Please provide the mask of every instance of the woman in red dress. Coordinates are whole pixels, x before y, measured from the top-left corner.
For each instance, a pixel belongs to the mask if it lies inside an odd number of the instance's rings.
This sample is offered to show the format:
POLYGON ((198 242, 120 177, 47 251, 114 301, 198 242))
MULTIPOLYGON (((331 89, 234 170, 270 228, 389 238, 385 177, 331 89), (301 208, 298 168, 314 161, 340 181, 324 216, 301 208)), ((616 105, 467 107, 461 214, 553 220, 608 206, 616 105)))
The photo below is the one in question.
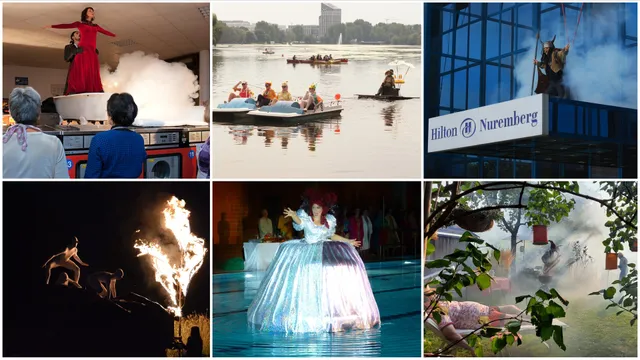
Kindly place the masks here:
POLYGON ((67 88, 65 95, 83 93, 97 93, 104 92, 100 75, 100 65, 96 47, 97 31, 108 36, 115 37, 116 35, 102 28, 98 25, 93 23, 94 17, 94 8, 88 7, 82 11, 80 22, 76 22, 69 24, 62 24, 52 25, 51 28, 60 29, 78 29, 80 33, 79 51, 70 67, 68 79, 67 88))

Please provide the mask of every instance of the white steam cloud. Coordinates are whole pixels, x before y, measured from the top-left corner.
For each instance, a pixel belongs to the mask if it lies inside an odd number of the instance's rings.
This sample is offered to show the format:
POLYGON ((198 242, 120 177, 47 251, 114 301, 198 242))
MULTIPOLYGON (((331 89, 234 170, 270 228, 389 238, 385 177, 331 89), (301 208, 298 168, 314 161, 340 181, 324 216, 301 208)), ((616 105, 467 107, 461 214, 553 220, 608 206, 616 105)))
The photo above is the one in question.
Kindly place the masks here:
MULTIPOLYGON (((569 38, 565 37, 565 25, 562 17, 557 15, 555 23, 548 23, 541 29, 540 40, 544 42, 557 35, 555 43, 556 48, 563 48, 570 39, 572 41, 567 60, 564 76, 564 83, 570 90, 572 99, 588 102, 637 109, 637 47, 625 48, 618 37, 624 26, 625 18, 618 13, 619 4, 595 4, 590 12, 583 11, 580 24, 576 34, 577 16, 567 18, 566 31, 569 38)), ((533 36, 525 46, 529 49, 525 56, 515 65, 515 75, 518 85, 517 97, 531 96, 531 83, 534 58, 540 59, 543 44, 538 43, 538 53, 534 54, 536 44, 533 36)))
POLYGON ((117 69, 111 73, 105 65, 100 72, 105 92, 114 93, 126 92, 132 95, 138 107, 138 114, 134 126, 164 126, 201 125, 205 124, 203 106, 194 106, 194 99, 198 97, 199 87, 197 76, 182 63, 170 63, 160 60, 157 55, 150 55, 138 52, 121 55, 117 69))

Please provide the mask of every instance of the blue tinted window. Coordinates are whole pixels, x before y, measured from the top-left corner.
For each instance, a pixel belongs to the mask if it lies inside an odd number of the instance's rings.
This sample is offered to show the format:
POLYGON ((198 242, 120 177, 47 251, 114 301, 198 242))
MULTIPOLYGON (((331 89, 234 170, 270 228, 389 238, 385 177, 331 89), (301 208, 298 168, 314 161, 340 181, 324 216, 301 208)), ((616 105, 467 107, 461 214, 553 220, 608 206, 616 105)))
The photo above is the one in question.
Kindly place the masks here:
POLYGON ((481 15, 482 13, 482 3, 472 3, 471 6, 471 13, 477 15, 481 15))
POLYGON ((451 75, 446 75, 441 77, 441 87, 440 106, 447 107, 451 106, 450 98, 451 80, 451 75))
POLYGON ((511 69, 505 67, 501 67, 500 91, 500 102, 511 100, 510 83, 511 85, 511 69))
POLYGON ((625 35, 628 36, 637 37, 637 3, 625 3, 625 35))
POLYGON ((511 22, 512 22, 512 14, 513 10, 507 10, 502 13, 502 21, 511 22))
POLYGON ((559 104, 558 109, 558 119, 556 119, 558 126, 558 132, 563 133, 575 133, 575 108, 573 105, 563 104, 559 104))
POLYGON ((444 54, 451 55, 452 44, 453 38, 453 33, 447 33, 449 34, 444 34, 442 37, 442 53, 444 54))
POLYGON ((510 56, 505 56, 500 59, 500 63, 503 65, 511 66, 512 64, 512 57, 510 56))
POLYGON ((502 23, 501 40, 501 48, 500 50, 501 54, 506 54, 511 52, 512 50, 511 42, 512 34, 513 27, 509 25, 503 24, 502 23))
POLYGON ((468 109, 476 108, 480 106, 480 66, 474 66, 469 69, 468 92, 468 109))
POLYGON ((493 16, 494 15, 500 11, 501 5, 500 3, 488 3, 488 12, 489 16, 493 16))
POLYGON ((469 57, 475 59, 481 59, 482 39, 482 22, 478 21, 478 22, 473 23, 470 27, 469 57))
POLYGON ((517 8, 518 16, 518 24, 532 27, 533 25, 533 10, 532 12, 533 5, 531 4, 523 4, 525 5, 521 5, 517 8))
POLYGON ((598 136, 598 128, 599 130, 598 121, 598 110, 593 108, 589 110, 590 122, 589 136, 598 136))
MULTIPOLYGON (((528 49, 531 45, 535 50, 536 33, 532 30, 518 27, 517 30, 517 47, 516 45, 517 50, 528 49)), ((541 48, 541 45, 538 46, 539 52, 541 48)))
POLYGON ((463 60, 455 60, 455 68, 453 69, 458 69, 467 66, 468 62, 463 60))
POLYGON ((452 59, 448 57, 442 57, 441 60, 441 73, 449 71, 452 69, 452 59))
POLYGON ((487 23, 486 46, 486 52, 487 60, 498 56, 498 48, 500 36, 499 31, 499 24, 496 22, 488 20, 487 23))
POLYGON ((453 13, 448 11, 442 11, 442 31, 443 33, 451 29, 452 29, 453 21, 453 13))
POLYGON ((466 24, 470 21, 469 15, 461 13, 458 13, 457 18, 457 27, 462 26, 466 24))
POLYGON ((581 105, 576 107, 577 113, 577 124, 576 133, 580 135, 584 135, 585 134, 584 123, 584 109, 581 105))
POLYGON ((454 96, 453 103, 455 108, 460 109, 465 109, 467 89, 466 88, 466 70, 455 71, 454 82, 454 96))
POLYGON ((458 56, 463 57, 467 57, 467 49, 468 33, 468 29, 470 29, 466 26, 462 28, 461 28, 456 31, 456 51, 455 55, 458 56))
POLYGON ((498 85, 498 66, 487 65, 486 76, 486 104, 484 105, 489 105, 497 103, 498 101, 499 90, 498 85))
POLYGON ((440 117, 441 116, 445 115, 450 114, 450 111, 446 110, 442 110, 442 108, 439 112, 440 117))
POLYGON ((609 135, 609 122, 608 111, 606 110, 600 110, 600 130, 599 135, 602 137, 608 137, 609 135))

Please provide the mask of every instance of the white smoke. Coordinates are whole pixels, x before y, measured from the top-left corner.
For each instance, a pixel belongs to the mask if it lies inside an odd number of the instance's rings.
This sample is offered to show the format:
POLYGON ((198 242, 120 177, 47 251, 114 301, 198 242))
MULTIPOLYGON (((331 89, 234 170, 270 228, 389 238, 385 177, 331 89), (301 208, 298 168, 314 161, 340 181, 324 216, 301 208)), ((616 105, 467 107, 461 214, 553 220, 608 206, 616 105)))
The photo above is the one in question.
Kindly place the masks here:
MULTIPOLYGON (((624 26, 624 18, 619 15, 618 9, 621 4, 595 4, 591 12, 583 11, 579 28, 576 33, 577 16, 567 19, 566 30, 564 20, 560 15, 554 23, 545 25, 540 34, 540 41, 550 40, 556 35, 555 47, 562 48, 567 44, 568 40, 572 41, 567 60, 564 77, 565 86, 570 88, 572 99, 588 102, 637 109, 637 47, 625 48, 618 37, 624 26), (592 32, 586 32, 589 27, 592 32), (567 32, 568 36, 562 36, 567 32)), ((538 43, 538 51, 535 55, 536 40, 532 37, 526 45, 529 50, 515 66, 515 75, 518 86, 517 97, 531 96, 531 80, 534 67, 533 58, 541 59, 542 44, 538 43)))
POLYGON ((115 71, 110 73, 107 66, 102 67, 101 76, 105 92, 114 93, 126 92, 132 95, 139 109, 134 126, 165 126, 204 125, 204 106, 194 106, 194 99, 198 97, 199 86, 197 76, 182 63, 170 63, 160 60, 157 55, 151 55, 138 51, 136 52, 122 55, 115 71))

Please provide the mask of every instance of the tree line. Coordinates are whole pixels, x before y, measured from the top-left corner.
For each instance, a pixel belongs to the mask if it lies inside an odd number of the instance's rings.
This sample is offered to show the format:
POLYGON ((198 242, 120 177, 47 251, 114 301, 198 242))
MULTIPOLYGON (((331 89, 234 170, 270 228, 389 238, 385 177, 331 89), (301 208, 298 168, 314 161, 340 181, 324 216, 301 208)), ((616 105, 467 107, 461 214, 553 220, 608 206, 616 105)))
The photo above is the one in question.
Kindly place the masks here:
POLYGON ((261 21, 256 24, 253 32, 244 27, 230 27, 218 20, 214 13, 212 17, 213 44, 262 44, 271 42, 282 43, 302 42, 313 44, 317 43, 324 44, 336 44, 341 34, 343 43, 377 42, 394 45, 421 45, 421 25, 407 25, 396 23, 379 23, 375 25, 360 19, 353 22, 337 24, 328 29, 327 34, 320 38, 304 34, 302 25, 290 26, 285 30, 279 29, 277 25, 261 21))

